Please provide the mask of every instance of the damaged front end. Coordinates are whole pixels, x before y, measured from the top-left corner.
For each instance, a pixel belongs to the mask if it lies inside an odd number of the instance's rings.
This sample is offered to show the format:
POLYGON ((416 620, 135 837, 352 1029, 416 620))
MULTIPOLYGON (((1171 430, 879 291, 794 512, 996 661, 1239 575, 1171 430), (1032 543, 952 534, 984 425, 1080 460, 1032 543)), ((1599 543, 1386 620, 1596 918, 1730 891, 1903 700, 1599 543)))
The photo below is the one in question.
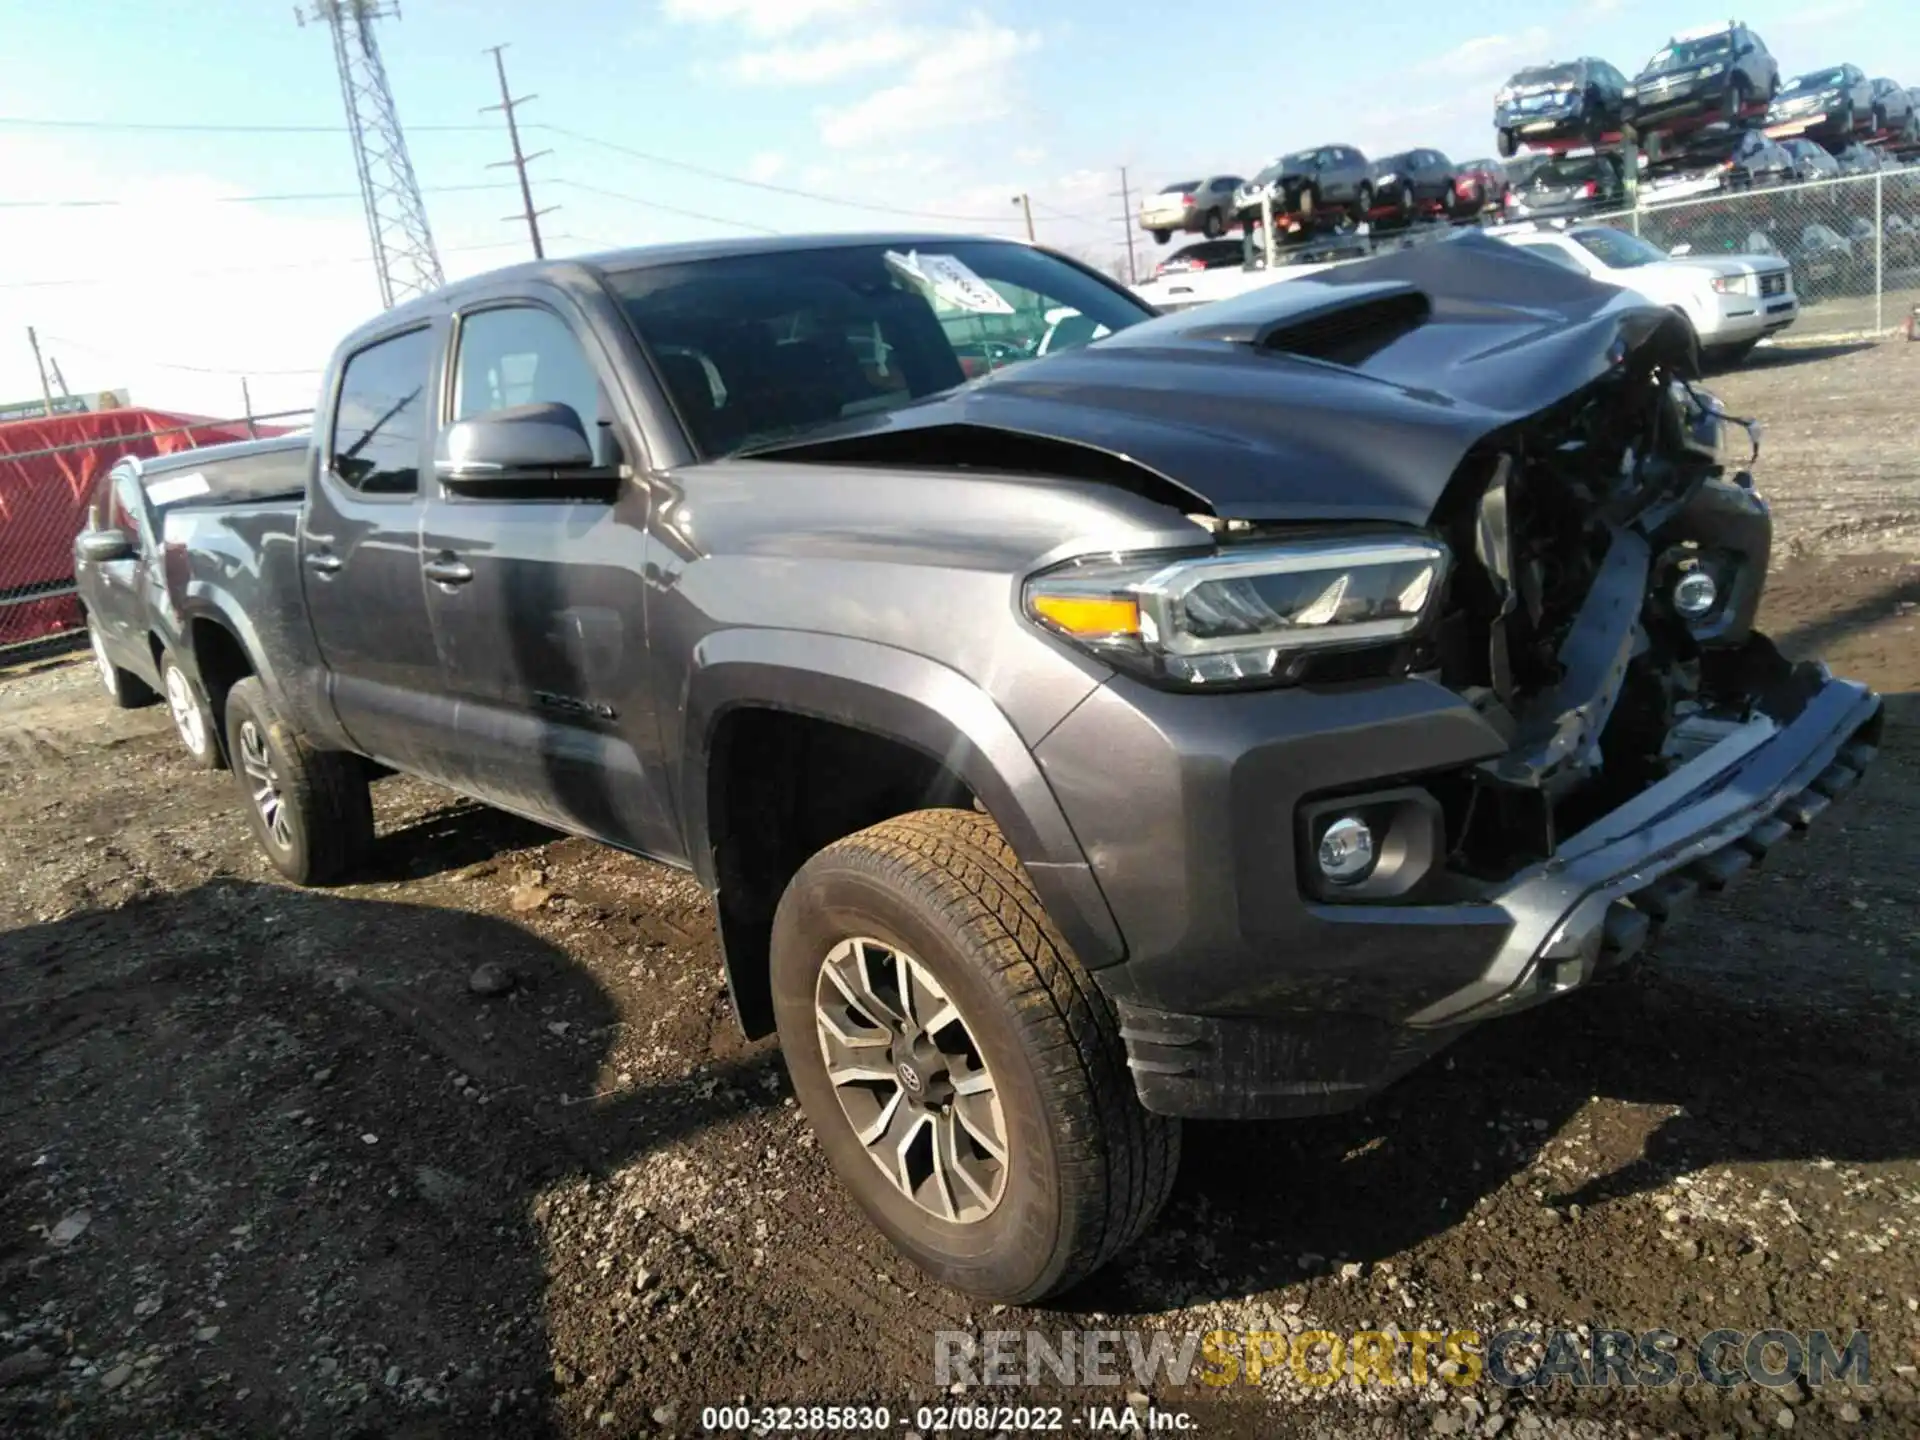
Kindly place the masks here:
POLYGON ((1791 663, 1753 626, 1769 562, 1771 518, 1747 468, 1758 455, 1758 427, 1727 415, 1717 400, 1684 376, 1686 357, 1656 339, 1618 358, 1610 374, 1533 420, 1492 437, 1463 462, 1435 520, 1460 561, 1436 642, 1438 673, 1509 742, 1505 752, 1429 785, 1442 802, 1447 859, 1430 897, 1498 902, 1514 919, 1510 939, 1481 979, 1411 1017, 1414 1025, 1449 1025, 1520 1007, 1585 982, 1599 969, 1626 959, 1701 889, 1720 890, 1855 783, 1876 752, 1880 701, 1862 686, 1833 678, 1821 663, 1791 663))

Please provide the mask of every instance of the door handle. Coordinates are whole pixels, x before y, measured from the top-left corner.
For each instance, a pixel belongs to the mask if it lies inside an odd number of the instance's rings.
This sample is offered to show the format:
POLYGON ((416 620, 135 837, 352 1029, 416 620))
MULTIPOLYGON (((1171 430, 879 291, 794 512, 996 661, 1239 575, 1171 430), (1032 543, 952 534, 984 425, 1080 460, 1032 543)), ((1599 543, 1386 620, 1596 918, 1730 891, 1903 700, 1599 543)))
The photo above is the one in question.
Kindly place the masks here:
POLYGON ((306 565, 311 569, 323 575, 333 575, 343 568, 344 562, 336 556, 323 551, 309 553, 305 558, 306 565))
POLYGON ((469 566, 448 554, 444 554, 423 564, 423 572, 427 578, 439 584, 451 586, 464 584, 472 580, 473 572, 469 566))

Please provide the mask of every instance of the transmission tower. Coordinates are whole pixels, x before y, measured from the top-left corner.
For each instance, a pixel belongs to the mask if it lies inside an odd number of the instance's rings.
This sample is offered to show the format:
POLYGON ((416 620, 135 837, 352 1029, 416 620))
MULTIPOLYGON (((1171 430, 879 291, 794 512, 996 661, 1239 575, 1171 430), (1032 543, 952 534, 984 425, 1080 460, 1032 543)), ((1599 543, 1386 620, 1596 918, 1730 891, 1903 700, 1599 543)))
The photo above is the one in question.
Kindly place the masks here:
POLYGON ((444 278, 373 28, 374 20, 399 16, 399 0, 316 0, 294 12, 303 27, 309 20, 329 26, 353 146, 382 303, 390 308, 398 301, 440 287, 444 278))

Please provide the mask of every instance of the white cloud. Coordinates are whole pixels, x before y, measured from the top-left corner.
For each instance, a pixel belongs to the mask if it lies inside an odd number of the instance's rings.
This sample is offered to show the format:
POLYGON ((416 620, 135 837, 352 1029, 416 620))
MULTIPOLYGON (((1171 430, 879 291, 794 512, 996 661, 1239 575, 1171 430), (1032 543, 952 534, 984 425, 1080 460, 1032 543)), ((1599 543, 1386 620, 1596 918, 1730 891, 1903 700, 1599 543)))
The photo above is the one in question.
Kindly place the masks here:
POLYGON ((970 125, 1005 114, 1014 103, 1013 66, 1020 56, 1039 46, 1039 35, 1017 31, 975 15, 963 29, 927 35, 903 79, 845 107, 823 112, 820 124, 821 139, 834 149, 891 143, 903 135, 952 126, 970 125))
POLYGON ((884 8, 885 0, 661 0, 661 12, 668 20, 681 23, 736 24, 750 33, 763 36, 787 35, 823 20, 841 20, 873 13, 884 8))
POLYGON ((891 26, 852 32, 806 45, 781 45, 745 52, 735 57, 727 68, 732 77, 748 83, 795 84, 825 84, 854 74, 911 59, 927 45, 925 35, 891 26))
POLYGON ((1543 26, 1533 26, 1523 31, 1486 35, 1467 40, 1438 56, 1422 68, 1456 79, 1499 78, 1521 66, 1548 62, 1553 59, 1551 33, 1543 26))
MULTIPOLYGON (((9 212, 6 273, 0 275, 0 334, 18 338, 33 324, 74 392, 127 387, 135 403, 229 417, 241 413, 241 375, 247 374, 256 411, 309 406, 331 349, 349 326, 379 311, 379 298, 357 200, 306 206, 235 203, 238 187, 192 172, 130 174, 110 164, 91 164, 81 148, 9 138, 9 197, 84 196, 118 200, 114 208, 24 209, 9 212)), ((0 399, 28 398, 39 392, 31 355, 22 339, 0 348, 0 399)), ((460 235, 437 234, 449 271, 484 268, 513 258, 513 247, 463 254, 460 235)))
POLYGON ((745 170, 746 178, 763 182, 772 181, 786 170, 786 159, 779 152, 759 152, 752 157, 745 170))

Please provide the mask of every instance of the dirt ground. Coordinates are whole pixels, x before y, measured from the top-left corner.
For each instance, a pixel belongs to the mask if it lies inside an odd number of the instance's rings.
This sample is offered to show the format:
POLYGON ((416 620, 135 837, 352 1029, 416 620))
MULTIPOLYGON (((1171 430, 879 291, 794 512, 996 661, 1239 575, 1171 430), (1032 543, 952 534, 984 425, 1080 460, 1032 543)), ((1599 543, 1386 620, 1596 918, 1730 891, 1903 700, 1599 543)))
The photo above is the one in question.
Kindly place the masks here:
POLYGON ((1760 474, 1781 533, 1765 620, 1794 652, 1820 652, 1891 697, 1886 747, 1864 787, 1733 894, 1703 907, 1622 980, 1483 1028, 1356 1114, 1314 1122, 1192 1126, 1174 1203, 1137 1251, 1056 1308, 996 1314, 924 1282, 885 1247, 830 1177, 770 1048, 737 1037, 702 896, 684 877, 394 779, 375 787, 383 841, 360 882, 318 893, 279 884, 248 839, 226 777, 190 771, 160 709, 111 711, 83 663, 42 663, 0 681, 0 1430, 91 1437, 699 1434, 704 1406, 732 1401, 888 1404, 893 1435, 921 1434, 913 1406, 1037 1397, 935 1387, 937 1331, 1499 1329, 1507 1322, 1670 1329, 1690 1344, 1714 1329, 1871 1332, 1870 1385, 1610 1390, 1304 1386, 1283 1367, 1221 1390, 1077 1391, 1064 1427, 1084 1431, 1080 1405, 1154 1404, 1187 1415, 1200 1436, 1920 1434, 1920 1084, 1913 1066, 1920 954, 1920 345, 1873 346, 1767 351, 1714 387, 1768 427, 1760 474), (469 977, 491 961, 515 980, 506 996, 476 995, 469 977))

